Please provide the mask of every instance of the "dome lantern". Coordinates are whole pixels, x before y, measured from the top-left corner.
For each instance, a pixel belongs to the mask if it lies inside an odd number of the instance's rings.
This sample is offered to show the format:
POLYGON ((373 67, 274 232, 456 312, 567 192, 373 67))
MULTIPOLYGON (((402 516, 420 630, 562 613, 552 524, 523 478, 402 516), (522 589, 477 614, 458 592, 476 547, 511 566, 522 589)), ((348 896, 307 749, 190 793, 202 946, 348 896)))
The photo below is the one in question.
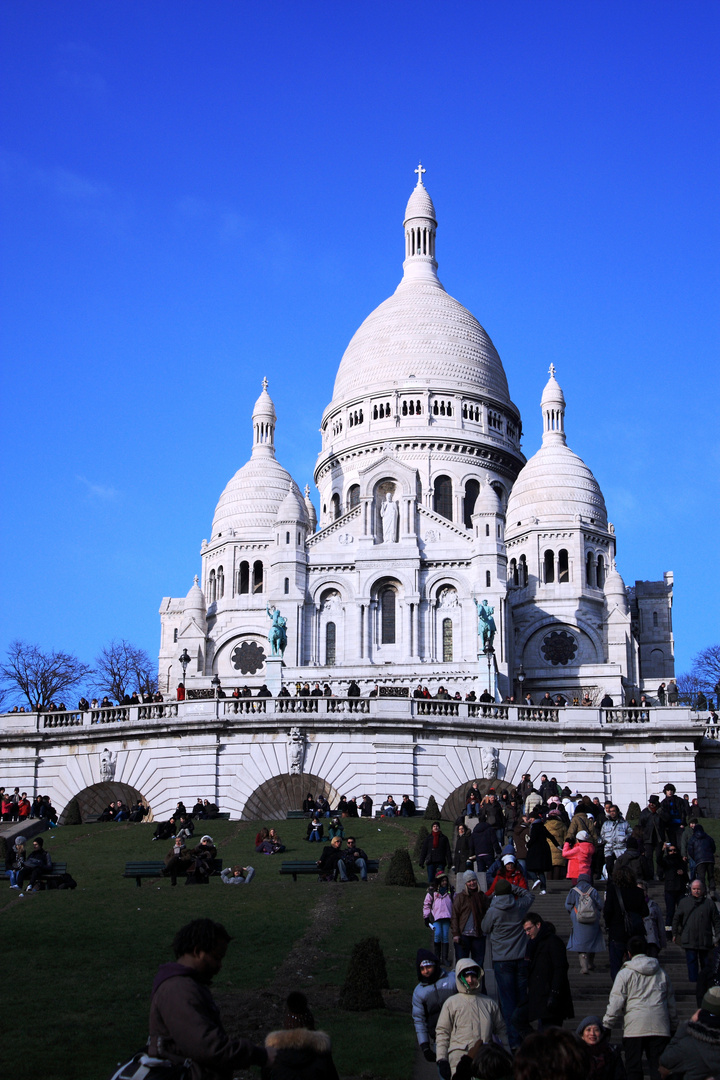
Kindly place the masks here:
POLYGON ((252 455, 275 456, 274 439, 274 431, 277 418, 273 402, 267 390, 268 380, 264 376, 262 384, 262 391, 255 404, 252 415, 253 429, 253 442, 252 455))
POLYGON ((566 444, 566 437, 564 429, 564 416, 566 404, 562 390, 555 378, 555 366, 551 364, 549 370, 550 378, 543 392, 541 400, 541 406, 543 417, 543 444, 555 442, 566 444))
POLYGON ((411 195, 406 208, 404 221, 405 243, 404 281, 419 281, 439 283, 437 276, 437 263, 435 259, 435 240, 437 224, 435 210, 432 200, 423 183, 422 176, 425 170, 420 163, 415 171, 418 175, 417 184, 411 195))

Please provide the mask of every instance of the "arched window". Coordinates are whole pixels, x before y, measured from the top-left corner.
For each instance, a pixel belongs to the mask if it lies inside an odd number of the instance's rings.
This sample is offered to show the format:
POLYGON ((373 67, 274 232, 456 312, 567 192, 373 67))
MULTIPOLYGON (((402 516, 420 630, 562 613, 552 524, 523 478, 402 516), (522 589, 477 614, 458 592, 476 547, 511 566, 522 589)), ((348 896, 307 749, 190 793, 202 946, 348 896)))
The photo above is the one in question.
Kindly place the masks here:
POLYGON ((178 638, 178 630, 179 629, 175 628, 173 634, 173 642, 177 644, 178 638))
POLYGON ((569 582, 569 559, 567 549, 561 549, 558 554, 558 581, 561 583, 565 583, 569 582))
POLYGON ((284 594, 287 595, 289 594, 289 578, 285 576, 284 581, 284 594))
POLYGON ((246 561, 241 561, 238 573, 238 594, 245 594, 249 593, 249 563, 246 561))
POLYGON ((222 566, 219 566, 217 572, 217 599, 222 599, 224 595, 224 571, 222 566))
POLYGON ((508 579, 511 584, 517 586, 519 582, 517 563, 516 558, 511 558, 509 565, 509 570, 508 579))
POLYGON ((346 504, 348 511, 359 505, 360 497, 360 487, 357 483, 350 486, 347 493, 346 504))
POLYGON ((657 611, 653 611, 653 627, 656 628, 658 627, 658 615, 657 611))
POLYGON ((463 507, 464 524, 467 529, 472 528, 472 517, 479 492, 479 481, 472 479, 466 482, 463 507))
POLYGON ((332 519, 335 520, 339 517, 341 512, 340 505, 340 495, 336 493, 332 495, 331 502, 331 509, 332 519))
POLYGON ((486 571, 486 587, 490 588, 491 584, 491 573, 488 569, 488 571, 486 571))
POLYGON ((209 603, 212 603, 216 601, 217 589, 215 569, 210 571, 209 579, 208 596, 209 603))
POLYGON ((597 587, 601 589, 604 585, 605 579, 605 568, 603 554, 599 554, 597 560, 597 587))
POLYGON ((520 556, 518 567, 519 579, 519 583, 521 587, 527 587, 529 578, 528 577, 528 570, 526 557, 524 554, 520 556))
POLYGON ((258 560, 253 565, 253 585, 252 589, 253 593, 261 593, 263 590, 263 562, 258 560))
POLYGON ((335 665, 336 661, 336 624, 330 621, 326 626, 325 640, 326 648, 326 654, 325 661, 326 665, 335 665))
POLYGON ((442 624, 442 642, 443 662, 453 662, 453 629, 452 618, 444 618, 442 624))
POLYGON ((449 520, 452 520, 452 483, 450 477, 446 476, 440 476, 435 479, 434 486, 434 494, 433 509, 439 514, 449 520))
POLYGON ((586 583, 588 587, 594 587, 595 583, 595 572, 594 557, 592 552, 588 551, 586 555, 586 583))
POLYGON ((380 595, 381 617, 381 644, 394 644, 396 637, 396 594, 394 589, 390 586, 386 586, 382 591, 380 595))
POLYGON ((544 555, 543 567, 544 569, 544 583, 551 583, 555 581, 554 566, 554 552, 551 550, 547 550, 544 555))
POLYGON ((489 523, 486 523, 485 528, 485 533, 486 537, 490 537, 490 528, 489 523))

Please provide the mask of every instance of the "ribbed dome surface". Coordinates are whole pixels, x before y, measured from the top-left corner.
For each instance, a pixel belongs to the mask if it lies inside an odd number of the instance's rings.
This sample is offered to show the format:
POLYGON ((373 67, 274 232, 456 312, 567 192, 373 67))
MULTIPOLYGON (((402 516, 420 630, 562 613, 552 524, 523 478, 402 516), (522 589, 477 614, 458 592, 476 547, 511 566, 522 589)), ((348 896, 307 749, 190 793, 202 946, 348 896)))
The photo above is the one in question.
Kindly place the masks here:
POLYGON ((411 374, 437 388, 481 390, 503 403, 509 403, 508 383, 499 356, 490 338, 474 316, 438 284, 422 282, 402 282, 394 293, 368 316, 352 338, 342 358, 335 381, 333 400, 334 405, 367 390, 404 382, 411 374))
POLYGON ((298 500, 302 503, 300 492, 290 475, 272 455, 255 455, 237 471, 224 490, 217 504, 212 527, 212 536, 230 529, 260 528, 265 529, 272 528, 276 521, 278 510, 288 494, 288 489, 291 483, 298 500))
POLYGON ((434 206, 431 198, 424 185, 418 184, 412 192, 407 204, 405 215, 405 222, 411 219, 418 218, 428 218, 436 223, 436 215, 434 206))
POLYGON ((541 523, 550 518, 572 518, 578 514, 594 520, 598 526, 607 526, 607 513, 603 495, 595 478, 585 462, 560 441, 543 445, 521 470, 511 490, 506 515, 508 537, 516 530, 518 521, 524 525, 535 516, 541 523))

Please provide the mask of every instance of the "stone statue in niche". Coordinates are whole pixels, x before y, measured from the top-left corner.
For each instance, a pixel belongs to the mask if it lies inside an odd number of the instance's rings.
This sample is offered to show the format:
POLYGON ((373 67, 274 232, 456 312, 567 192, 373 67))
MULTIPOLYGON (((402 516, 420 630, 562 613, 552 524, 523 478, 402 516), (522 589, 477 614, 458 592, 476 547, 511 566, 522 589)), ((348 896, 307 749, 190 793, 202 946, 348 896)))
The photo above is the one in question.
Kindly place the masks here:
POLYGON ((105 748, 102 752, 100 760, 100 775, 102 781, 110 781, 114 779, 115 774, 116 762, 115 757, 109 749, 105 748))
POLYGON ((439 599, 439 607, 445 609, 458 607, 458 598, 457 591, 451 587, 447 587, 441 591, 439 599))
POLYGON ((387 492, 384 500, 381 505, 380 511, 382 522, 383 544, 397 543, 397 531, 399 511, 397 502, 394 501, 391 492, 387 492))
POLYGON ((305 751, 305 738, 299 727, 295 726, 290 729, 288 743, 288 751, 290 763, 290 773, 296 775, 302 774, 304 759, 305 751))
POLYGON ((483 778, 493 780, 497 779, 498 769, 498 761, 499 753, 497 748, 488 746, 484 746, 480 749, 482 768, 482 772, 483 778))

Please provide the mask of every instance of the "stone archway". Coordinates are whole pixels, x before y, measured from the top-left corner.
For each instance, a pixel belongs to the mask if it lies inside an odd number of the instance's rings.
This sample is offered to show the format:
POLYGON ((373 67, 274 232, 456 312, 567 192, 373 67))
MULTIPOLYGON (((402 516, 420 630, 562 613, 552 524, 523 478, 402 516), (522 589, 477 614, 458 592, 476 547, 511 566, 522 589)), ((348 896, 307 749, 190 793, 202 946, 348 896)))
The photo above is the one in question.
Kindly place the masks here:
MULTIPOLYGON (((474 781, 470 780, 456 788, 446 799, 441 809, 441 819, 454 821, 464 813, 466 802, 466 796, 474 781)), ((498 795, 503 791, 507 791, 513 796, 517 788, 506 780, 488 779, 477 779, 478 789, 483 798, 492 787, 498 795)))
POLYGON ((241 820, 281 820, 286 818, 288 811, 300 811, 303 803, 309 792, 316 798, 325 796, 332 807, 336 806, 340 796, 339 792, 328 782, 312 774, 281 774, 266 781, 251 794, 246 803, 241 816, 241 820))
MULTIPOLYGON (((82 790, 71 799, 59 815, 59 825, 67 824, 76 819, 75 806, 83 823, 96 819, 110 803, 120 800, 130 807, 139 800, 147 806, 146 800, 138 790, 128 784, 112 781, 106 781, 92 785, 82 790)), ((154 819, 150 808, 143 821, 148 822, 154 819)))

